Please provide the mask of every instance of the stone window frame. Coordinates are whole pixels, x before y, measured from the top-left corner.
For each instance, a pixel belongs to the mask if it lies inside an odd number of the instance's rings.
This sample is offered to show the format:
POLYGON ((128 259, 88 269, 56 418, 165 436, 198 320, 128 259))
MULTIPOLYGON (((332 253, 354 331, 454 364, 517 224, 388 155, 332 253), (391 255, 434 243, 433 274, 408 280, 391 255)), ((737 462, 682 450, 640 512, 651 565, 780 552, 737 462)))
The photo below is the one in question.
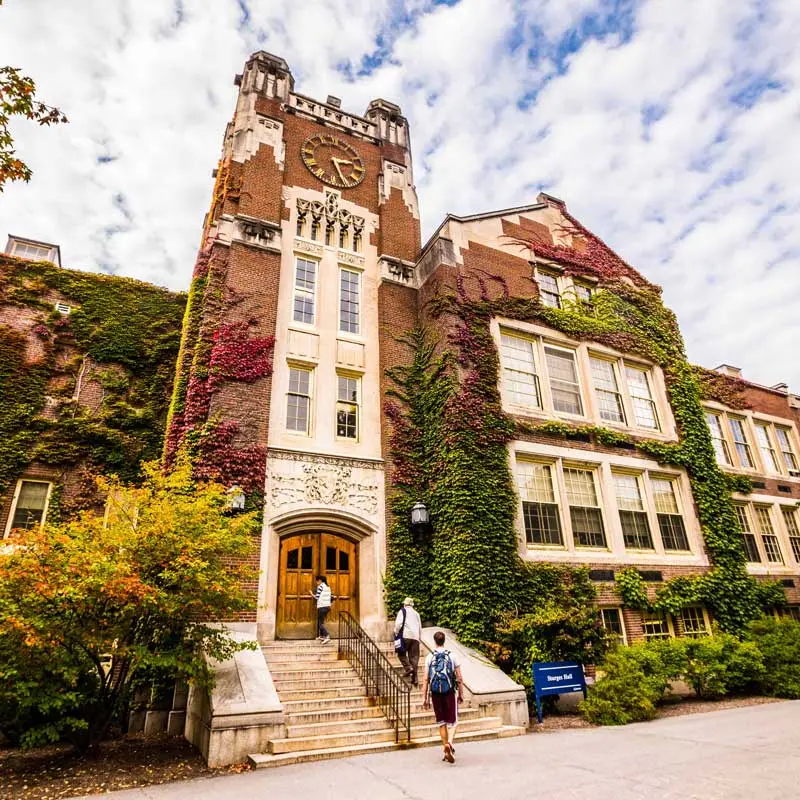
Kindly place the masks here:
POLYGON ((602 606, 599 608, 600 616, 600 621, 602 626, 608 635, 616 639, 619 645, 624 646, 628 644, 628 636, 624 618, 623 610, 621 606, 602 606), (605 616, 606 612, 615 612, 619 621, 621 631, 618 633, 610 629, 606 621, 605 616))
POLYGON ((677 435, 673 414, 668 402, 663 372, 659 366, 636 356, 632 356, 595 342, 575 340, 560 332, 537 323, 531 323, 495 316, 490 326, 501 365, 498 382, 503 409, 514 415, 545 419, 590 423, 618 431, 665 441, 677 441, 677 435), (523 405, 514 401, 504 373, 502 335, 531 341, 538 379, 541 407, 523 405), (581 415, 556 411, 553 404, 549 374, 545 354, 545 346, 574 352, 583 411, 581 415), (599 402, 594 386, 591 365, 591 358, 613 362, 617 388, 623 399, 625 423, 606 420, 601 417, 599 402), (659 429, 637 426, 625 367, 645 371, 654 407, 659 429))
POLYGON ((511 444, 511 461, 518 498, 516 527, 523 557, 533 554, 559 560, 577 560, 585 563, 588 553, 593 558, 611 562, 669 564, 705 563, 701 534, 691 500, 691 491, 686 473, 678 469, 667 469, 653 462, 565 448, 558 448, 517 441, 511 444), (524 513, 525 494, 521 484, 520 463, 536 463, 550 466, 554 493, 561 533, 562 544, 538 544, 528 542, 524 513), (604 547, 576 545, 564 473, 564 469, 584 469, 592 472, 606 543, 604 547), (653 549, 626 548, 613 479, 615 473, 636 476, 653 544, 653 549), (666 550, 663 545, 655 500, 651 487, 651 479, 669 480, 672 484, 676 502, 689 546, 689 550, 666 550))
POLYGON ((800 466, 797 427, 793 420, 749 410, 740 410, 732 411, 716 401, 707 401, 702 404, 706 414, 712 414, 718 418, 722 430, 724 446, 729 458, 729 463, 723 463, 717 458, 718 465, 725 470, 751 476, 755 474, 760 474, 778 477, 784 480, 800 480, 800 474, 791 475, 783 447, 777 433, 778 428, 785 432, 791 453, 800 466), (742 424, 754 467, 742 467, 735 445, 729 419, 739 420, 742 424), (774 455, 779 471, 775 472, 766 464, 756 431, 757 426, 765 426, 769 443, 774 455))
POLYGON ((24 483, 35 483, 46 484, 48 487, 42 512, 42 517, 39 523, 39 527, 42 527, 46 522, 47 515, 54 485, 53 481, 41 478, 35 478, 21 477, 16 482, 11 504, 3 536, 4 540, 10 534, 19 499, 22 489, 24 483))
POLYGON ((774 496, 762 494, 741 495, 736 493, 733 497, 734 505, 744 509, 744 516, 749 526, 748 533, 752 535, 760 558, 759 562, 747 561, 747 568, 750 573, 764 575, 781 574, 795 574, 800 566, 800 541, 792 541, 794 537, 787 522, 786 513, 792 513, 796 525, 800 528, 800 511, 796 500, 778 498, 774 496), (768 515, 772 533, 767 535, 775 536, 783 561, 769 560, 762 533, 756 514, 756 508, 766 509, 768 515))

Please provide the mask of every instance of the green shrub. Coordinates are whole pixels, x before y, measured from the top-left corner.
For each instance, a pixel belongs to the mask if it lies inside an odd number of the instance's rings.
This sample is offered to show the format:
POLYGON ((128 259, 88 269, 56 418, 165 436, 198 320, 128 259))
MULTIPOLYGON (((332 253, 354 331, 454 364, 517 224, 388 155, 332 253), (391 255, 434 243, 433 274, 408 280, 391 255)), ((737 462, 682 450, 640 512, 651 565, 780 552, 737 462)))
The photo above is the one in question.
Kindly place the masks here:
POLYGON ((656 705, 662 696, 667 682, 658 671, 659 659, 653 655, 648 645, 635 645, 629 648, 618 648, 609 653, 602 668, 604 675, 589 689, 587 699, 580 703, 579 710, 589 722, 604 725, 619 725, 651 719, 655 716, 656 705), (656 672, 648 674, 652 668, 656 672))
POLYGON ((740 692, 753 688, 758 680, 763 677, 765 670, 762 656, 757 646, 752 642, 742 642, 732 635, 718 632, 713 636, 686 640, 684 644, 686 662, 683 678, 693 689, 699 698, 718 698, 730 693, 740 692))
POLYGON ((800 698, 800 623, 788 618, 778 620, 765 616, 749 624, 746 636, 759 650, 763 659, 764 670, 757 684, 759 691, 765 695, 788 698, 800 698))

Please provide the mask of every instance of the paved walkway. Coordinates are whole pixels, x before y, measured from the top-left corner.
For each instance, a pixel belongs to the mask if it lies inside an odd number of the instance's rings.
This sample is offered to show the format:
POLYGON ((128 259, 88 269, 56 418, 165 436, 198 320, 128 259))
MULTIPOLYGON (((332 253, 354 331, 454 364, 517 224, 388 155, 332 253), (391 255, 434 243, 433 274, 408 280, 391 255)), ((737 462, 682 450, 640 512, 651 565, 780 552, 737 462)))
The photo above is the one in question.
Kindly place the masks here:
POLYGON ((463 743, 457 747, 458 762, 452 766, 440 761, 440 750, 427 748, 202 779, 114 793, 113 800, 248 800, 252 798, 286 799, 311 796, 328 800, 669 800, 756 800, 800 797, 800 700, 677 717, 619 728, 577 729, 481 743, 463 743))

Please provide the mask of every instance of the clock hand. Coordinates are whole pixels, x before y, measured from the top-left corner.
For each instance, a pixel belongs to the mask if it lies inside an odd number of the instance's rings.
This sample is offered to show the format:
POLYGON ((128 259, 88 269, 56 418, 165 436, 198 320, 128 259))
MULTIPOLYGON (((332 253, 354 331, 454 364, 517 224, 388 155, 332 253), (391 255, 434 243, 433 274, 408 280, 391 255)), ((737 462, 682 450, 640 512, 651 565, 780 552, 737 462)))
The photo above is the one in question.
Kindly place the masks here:
POLYGON ((332 156, 331 161, 339 176, 343 184, 345 184, 346 180, 341 170, 340 166, 344 164, 352 166, 352 161, 348 160, 340 159, 333 157, 332 156))

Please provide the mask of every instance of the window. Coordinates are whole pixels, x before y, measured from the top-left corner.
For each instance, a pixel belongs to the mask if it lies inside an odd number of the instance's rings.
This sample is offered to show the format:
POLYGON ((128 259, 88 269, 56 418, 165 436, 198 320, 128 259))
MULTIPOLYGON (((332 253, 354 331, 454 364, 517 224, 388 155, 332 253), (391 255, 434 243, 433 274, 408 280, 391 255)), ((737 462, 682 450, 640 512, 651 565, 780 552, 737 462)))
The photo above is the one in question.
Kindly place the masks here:
POLYGON ((347 249, 348 243, 348 232, 346 228, 342 225, 339 232, 339 249, 347 249))
POLYGON ((754 464, 750 448, 745 433, 743 420, 738 418, 729 418, 729 424, 733 437, 740 466, 746 468, 753 468, 754 464))
POLYGON ((631 549, 641 549, 654 550, 647 514, 644 509, 638 478, 632 475, 614 473, 614 480, 616 495, 625 547, 631 549))
POLYGON ((660 478, 652 478, 650 483, 663 545, 665 551, 686 551, 690 550, 683 519, 679 510, 676 497, 674 481, 660 478))
POLYGON ((305 234, 306 220, 306 216, 298 214, 297 220, 296 231, 296 235, 299 237, 303 237, 305 234))
POLYGON ((766 424, 756 423, 755 425, 756 439, 763 461, 765 469, 769 472, 777 473, 780 472, 775 450, 770 439, 768 427, 766 424))
POLYGON ((554 545, 563 546, 563 540, 558 507, 553 486, 552 469, 550 465, 531 462, 519 462, 519 488, 523 503, 523 516, 527 543, 535 545, 554 545))
POLYGON ((360 273, 352 270, 341 269, 340 274, 340 331, 357 334, 360 332, 360 273))
POLYGON ((358 439, 358 433, 359 384, 360 380, 356 378, 338 375, 338 381, 336 419, 337 436, 350 439, 358 439))
POLYGON ((583 410, 574 352, 545 346, 545 354, 554 410, 560 412, 581 416, 583 415, 583 410))
POLYGON ((361 252, 362 246, 362 234, 356 230, 353 235, 353 251, 357 253, 361 252))
POLYGON ((532 340, 501 333, 501 356, 504 379, 511 402, 525 406, 541 409, 542 405, 539 382, 535 367, 533 344, 532 340))
POLYGON ((603 608, 600 612, 602 625, 612 640, 615 640, 617 644, 622 645, 626 644, 625 630, 623 624, 621 612, 619 608, 603 608))
POLYGON ((671 625, 666 615, 661 612, 644 612, 642 615, 642 621, 643 633, 646 640, 667 639, 671 638, 673 634, 671 625))
POLYGON ((800 605, 788 605, 781 610, 781 616, 788 617, 796 621, 800 622, 800 605))
POLYGON ((612 362, 594 357, 590 357, 590 362, 595 394, 597 399, 600 416, 603 420, 625 424, 625 416, 621 393, 619 391, 614 365, 612 362))
POLYGON ((699 638, 710 634, 705 614, 703 609, 698 607, 689 607, 682 609, 680 615, 680 620, 682 624, 682 632, 684 636, 692 638, 699 638))
POLYGON ((298 432, 308 435, 310 428, 311 378, 312 373, 311 369, 289 367, 289 386, 287 398, 287 415, 286 424, 287 430, 298 432))
POLYGON ((293 321, 313 325, 315 321, 315 293, 317 262, 303 258, 298 257, 296 262, 293 321))
POLYGON ((312 218, 311 227, 311 234, 310 238, 315 241, 318 241, 320 237, 320 222, 318 218, 312 218))
POLYGON ((567 498, 574 541, 576 546, 606 548, 606 540, 601 510, 598 503, 594 473, 590 470, 565 467, 563 471, 567 498))
POLYGON ((655 403, 652 398, 648 377, 647 370, 627 365, 625 369, 626 378, 634 415, 636 426, 653 430, 658 430, 659 426, 655 403))
POLYGON ((721 421, 719 415, 707 411, 705 415, 712 439, 712 444, 718 465, 731 465, 731 461, 729 448, 724 436, 721 421))
POLYGON ((760 563, 761 559, 754 534, 751 527, 746 507, 740 504, 734 504, 734 508, 736 513, 747 561, 751 563, 760 563))
POLYGON ((330 224, 326 224, 325 233, 325 246, 333 246, 334 236, 335 230, 334 225, 329 223, 330 224))
POLYGON ((44 523, 51 487, 51 483, 40 481, 22 480, 18 483, 12 507, 10 529, 31 529, 44 523))
POLYGON ((538 285, 540 294, 540 299, 542 304, 550 307, 561 308, 561 301, 557 278, 554 274, 537 269, 536 274, 536 281, 538 285))
POLYGON ((778 540, 773 527, 768 507, 755 506, 755 514, 757 527, 762 539, 765 553, 768 561, 774 563, 784 563, 778 540))
POLYGON ((592 286, 574 281, 574 289, 577 300, 581 302, 587 302, 591 301, 593 294, 592 286))
POLYGON ((800 563, 800 529, 797 518, 797 509, 790 507, 782 506, 781 509, 793 556, 798 563, 800 563))
POLYGON ((52 247, 16 240, 12 240, 11 255, 21 258, 34 261, 47 260, 51 260, 52 247))
POLYGON ((798 473, 798 462, 791 444, 790 433, 788 429, 776 426, 775 430, 778 442, 786 469, 791 473, 798 473))

